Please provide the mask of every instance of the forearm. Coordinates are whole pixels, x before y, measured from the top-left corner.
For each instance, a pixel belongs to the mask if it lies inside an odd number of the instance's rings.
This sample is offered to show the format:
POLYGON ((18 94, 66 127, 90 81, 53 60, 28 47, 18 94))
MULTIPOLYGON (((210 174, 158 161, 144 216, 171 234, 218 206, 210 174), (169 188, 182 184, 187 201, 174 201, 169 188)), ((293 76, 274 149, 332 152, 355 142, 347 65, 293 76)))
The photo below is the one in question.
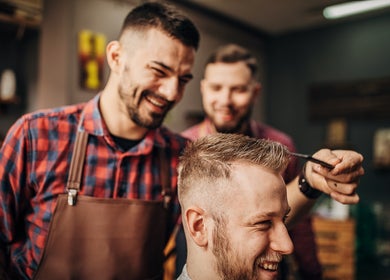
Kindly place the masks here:
POLYGON ((298 176, 287 185, 287 196, 289 204, 291 208, 291 211, 286 221, 288 229, 290 228, 309 213, 312 208, 317 200, 315 199, 310 199, 305 196, 300 190, 298 184, 298 176))

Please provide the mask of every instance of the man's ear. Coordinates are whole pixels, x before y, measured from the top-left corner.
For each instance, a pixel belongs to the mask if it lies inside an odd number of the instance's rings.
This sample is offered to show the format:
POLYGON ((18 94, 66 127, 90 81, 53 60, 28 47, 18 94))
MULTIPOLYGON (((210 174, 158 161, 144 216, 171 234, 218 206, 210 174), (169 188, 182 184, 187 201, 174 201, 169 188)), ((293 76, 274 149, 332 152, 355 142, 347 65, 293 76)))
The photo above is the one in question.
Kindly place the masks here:
POLYGON ((120 61, 120 57, 121 45, 119 41, 113 41, 109 42, 106 48, 106 52, 107 62, 112 72, 117 72, 119 71, 120 61))
POLYGON ((204 214, 206 214, 204 210, 198 207, 192 207, 188 209, 187 209, 185 213, 185 218, 186 225, 188 230, 187 231, 190 236, 198 246, 203 247, 207 246, 208 242, 207 233, 207 226, 204 214))

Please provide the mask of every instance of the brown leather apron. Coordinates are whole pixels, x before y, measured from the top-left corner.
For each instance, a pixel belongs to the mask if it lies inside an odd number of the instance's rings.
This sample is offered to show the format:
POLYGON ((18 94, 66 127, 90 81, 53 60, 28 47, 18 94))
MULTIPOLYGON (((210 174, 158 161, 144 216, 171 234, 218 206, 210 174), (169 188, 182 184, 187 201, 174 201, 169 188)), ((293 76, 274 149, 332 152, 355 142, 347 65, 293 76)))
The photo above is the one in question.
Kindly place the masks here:
POLYGON ((170 200, 170 191, 169 166, 161 148, 160 158, 161 172, 163 179, 162 185, 164 201, 149 201, 124 199, 100 198, 78 195, 88 135, 86 132, 78 132, 72 158, 67 186, 68 194, 59 195, 55 211, 54 211, 43 255, 34 279, 95 279, 138 279, 163 279, 163 252, 166 239, 168 216, 168 207, 170 200))

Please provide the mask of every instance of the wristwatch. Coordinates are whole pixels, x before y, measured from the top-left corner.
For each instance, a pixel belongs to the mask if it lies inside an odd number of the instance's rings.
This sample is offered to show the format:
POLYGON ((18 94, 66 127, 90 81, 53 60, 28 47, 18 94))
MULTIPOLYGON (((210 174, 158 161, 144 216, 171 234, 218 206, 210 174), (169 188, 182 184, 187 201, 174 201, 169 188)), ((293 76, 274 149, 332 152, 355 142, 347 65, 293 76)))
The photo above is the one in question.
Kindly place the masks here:
POLYGON ((322 192, 310 186, 305 177, 303 171, 302 171, 299 177, 298 185, 300 190, 307 198, 312 199, 317 199, 320 195, 321 197, 322 192))

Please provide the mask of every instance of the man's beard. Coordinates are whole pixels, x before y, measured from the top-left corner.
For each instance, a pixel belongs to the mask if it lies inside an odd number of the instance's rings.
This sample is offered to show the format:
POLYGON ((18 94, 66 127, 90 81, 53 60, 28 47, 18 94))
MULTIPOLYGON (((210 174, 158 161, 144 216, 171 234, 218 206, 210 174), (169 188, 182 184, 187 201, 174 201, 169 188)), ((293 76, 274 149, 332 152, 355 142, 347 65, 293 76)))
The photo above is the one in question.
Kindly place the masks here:
MULTIPOLYGON (((162 98, 151 91, 145 90, 140 93, 139 99, 136 105, 131 105, 129 101, 129 95, 125 93, 121 87, 119 90, 119 94, 122 100, 125 104, 128 115, 131 120, 136 124, 141 127, 148 129, 155 129, 161 126, 164 120, 167 113, 173 106, 173 102, 169 102, 169 105, 165 111, 161 113, 156 113, 152 112, 147 116, 142 116, 138 108, 144 98, 149 95, 154 97, 153 98, 162 98)), ((137 92, 137 88, 133 89, 132 99, 135 100, 137 92)))
POLYGON ((216 268, 218 273, 223 280, 245 280, 256 279, 255 271, 249 271, 242 262, 239 262, 240 257, 232 250, 230 242, 228 237, 226 234, 226 224, 223 218, 215 218, 216 226, 213 231, 213 247, 212 251, 216 259, 216 268))
POLYGON ((217 132, 222 133, 245 133, 244 128, 247 129, 246 125, 249 125, 252 109, 249 109, 238 121, 237 123, 231 125, 227 124, 218 125, 214 123, 215 129, 217 132))
POLYGON ((139 126, 142 127, 149 129, 155 129, 161 126, 165 118, 165 113, 163 114, 158 114, 152 113, 151 115, 151 119, 143 118, 139 113, 137 109, 132 107, 127 107, 127 110, 130 117, 133 122, 139 126))

